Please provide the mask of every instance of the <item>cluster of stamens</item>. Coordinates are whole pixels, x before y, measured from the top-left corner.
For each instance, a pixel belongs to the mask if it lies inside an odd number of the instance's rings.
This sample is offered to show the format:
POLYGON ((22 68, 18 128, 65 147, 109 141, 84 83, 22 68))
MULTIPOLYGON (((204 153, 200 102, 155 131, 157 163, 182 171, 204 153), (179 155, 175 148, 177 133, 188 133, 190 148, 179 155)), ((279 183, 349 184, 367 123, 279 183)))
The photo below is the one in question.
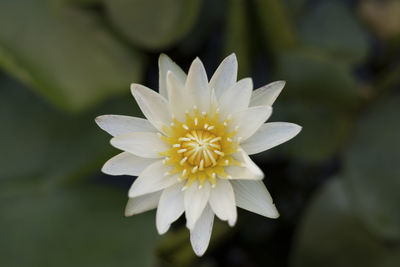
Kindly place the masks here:
POLYGON ((211 114, 205 112, 199 113, 195 106, 193 116, 186 112, 186 120, 184 123, 174 119, 169 128, 164 126, 164 131, 167 136, 161 136, 162 139, 171 145, 171 148, 160 154, 165 157, 163 161, 164 164, 173 166, 173 170, 164 175, 169 175, 179 173, 179 181, 187 180, 186 184, 183 188, 183 190, 192 184, 196 179, 199 183, 199 188, 203 187, 205 181, 209 181, 212 187, 215 187, 217 177, 227 179, 232 178, 224 172, 224 167, 231 165, 239 165, 239 163, 230 156, 237 151, 238 144, 233 138, 236 132, 227 130, 230 119, 229 117, 220 122, 218 108, 211 114))

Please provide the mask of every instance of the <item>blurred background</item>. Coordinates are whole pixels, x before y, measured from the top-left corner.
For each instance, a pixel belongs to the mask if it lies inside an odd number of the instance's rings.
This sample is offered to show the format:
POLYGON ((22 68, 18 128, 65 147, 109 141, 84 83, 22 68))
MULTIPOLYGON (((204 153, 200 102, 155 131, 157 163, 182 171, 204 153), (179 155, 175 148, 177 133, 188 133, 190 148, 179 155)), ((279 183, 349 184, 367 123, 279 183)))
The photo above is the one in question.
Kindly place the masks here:
POLYGON ((262 266, 395 267, 400 265, 400 1, 392 0, 327 1, 319 0, 224 0, 0 0, 0 266, 262 266), (120 114, 142 116, 129 90, 130 82, 141 83, 154 89, 158 88, 158 57, 161 52, 168 54, 186 71, 196 55, 202 59, 210 77, 222 59, 234 51, 238 56, 240 77, 252 77, 256 88, 275 80, 286 80, 287 84, 274 106, 272 121, 287 121, 303 125, 303 131, 290 142, 253 157, 266 174, 265 182, 281 214, 279 219, 273 220, 240 210, 236 227, 231 228, 216 220, 209 249, 203 258, 197 258, 192 251, 187 230, 182 219, 164 236, 157 236, 154 211, 124 219, 123 214, 129 186, 136 177, 113 177, 100 174, 102 163, 119 152, 109 145, 109 136, 95 125, 94 117, 104 114, 120 114))

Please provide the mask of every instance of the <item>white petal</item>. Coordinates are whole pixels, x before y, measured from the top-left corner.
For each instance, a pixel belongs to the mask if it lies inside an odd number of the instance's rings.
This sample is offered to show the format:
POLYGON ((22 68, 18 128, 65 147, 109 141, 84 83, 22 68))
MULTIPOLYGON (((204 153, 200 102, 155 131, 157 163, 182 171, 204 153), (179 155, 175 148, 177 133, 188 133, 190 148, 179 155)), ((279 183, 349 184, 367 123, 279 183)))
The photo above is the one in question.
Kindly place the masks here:
POLYGON ((286 82, 284 81, 275 81, 277 82, 273 82, 255 90, 252 94, 249 107, 250 106, 254 106, 265 105, 272 106, 284 87, 286 82))
POLYGON ((239 207, 261 215, 267 217, 272 218, 276 218, 280 216, 274 204, 272 199, 263 182, 260 181, 236 180, 231 182, 235 193, 236 205, 239 207))
POLYGON ((233 189, 229 181, 222 179, 217 179, 215 188, 211 188, 209 203, 213 211, 217 216, 219 218, 224 221, 228 221, 229 225, 232 226, 236 223, 237 215, 235 200, 233 189))
POLYGON ((237 179, 256 180, 260 180, 264 178, 264 175, 262 171, 250 158, 243 150, 240 150, 239 152, 232 155, 234 159, 241 162, 243 166, 231 166, 225 167, 225 171, 229 176, 230 174, 230 179, 237 179))
POLYGON ((156 192, 148 194, 133 198, 129 198, 125 210, 125 216, 131 216, 137 214, 156 208, 158 204, 161 195, 161 191, 156 192))
POLYGON ((140 118, 128 116, 120 115, 101 115, 103 116, 98 116, 95 120, 99 127, 113 136, 121 135, 132 132, 155 132, 157 131, 154 127, 148 120, 140 118))
POLYGON ((134 182, 129 191, 129 197, 131 198, 150 193, 155 192, 170 186, 177 183, 179 175, 178 174, 172 175, 166 175, 166 173, 172 170, 171 166, 164 165, 161 160, 152 164, 145 169, 134 182))
POLYGON ((219 105, 221 117, 223 119, 230 114, 243 110, 247 108, 249 103, 253 86, 251 78, 244 78, 236 83, 233 87, 223 93, 219 100, 219 105))
POLYGON ((295 136, 300 132, 302 128, 296 124, 283 122, 272 122, 263 124, 257 132, 241 144, 242 149, 248 153, 249 155, 259 153, 266 150, 276 146, 289 140, 295 136))
POLYGON ((162 157, 159 153, 167 150, 171 147, 167 143, 162 140, 159 135, 155 133, 145 132, 136 132, 127 134, 117 136, 111 139, 111 144, 115 147, 122 150, 132 153, 141 157, 150 158, 158 158, 162 157))
POLYGON ((183 214, 184 210, 184 201, 182 189, 183 183, 179 183, 169 187, 163 190, 163 192, 161 195, 157 210, 156 219, 156 226, 159 234, 163 234, 167 232, 171 224, 176 220, 183 214))
POLYGON ((236 112, 232 117, 232 121, 229 125, 229 129, 235 130, 231 128, 238 126, 236 135, 239 139, 241 143, 242 142, 247 139, 255 133, 263 124, 270 116, 272 113, 272 108, 269 106, 254 106, 256 107, 251 107, 242 111, 236 112))
POLYGON ((169 98, 169 103, 172 116, 183 123, 186 119, 185 112, 193 108, 193 102, 188 100, 188 95, 184 87, 180 82, 176 76, 172 72, 168 72, 167 77, 167 86, 169 98))
POLYGON ((214 88, 216 93, 217 99, 226 91, 232 87, 235 83, 237 79, 238 64, 237 62, 236 55, 233 53, 224 59, 219 66, 212 77, 209 84, 210 88, 214 88))
POLYGON ((161 54, 159 58, 158 65, 159 63, 159 93, 165 98, 167 98, 167 72, 170 71, 176 76, 178 81, 182 84, 182 87, 184 84, 186 79, 186 75, 182 69, 166 55, 165 54, 161 54))
POLYGON ((210 185, 206 181, 201 189, 198 188, 198 181, 194 181, 191 186, 184 191, 184 201, 186 221, 187 221, 186 225, 189 229, 193 229, 197 221, 201 215, 209 199, 210 193, 210 185))
POLYGON ((185 85, 185 89, 186 93, 190 96, 186 101, 193 101, 193 105, 197 106, 200 112, 204 111, 208 112, 210 108, 211 96, 208 81, 207 75, 203 65, 200 59, 196 58, 193 62, 190 67, 185 85))
POLYGON ((126 175, 137 176, 148 166, 158 160, 152 159, 140 157, 127 152, 123 152, 110 159, 103 165, 102 170, 103 173, 111 175, 126 175))
POLYGON ((194 251, 197 256, 201 256, 204 254, 208 247, 212 231, 214 218, 214 214, 209 206, 207 205, 202 214, 198 220, 194 228, 190 232, 190 240, 194 251))
POLYGON ((169 126, 171 121, 171 117, 168 103, 166 99, 159 94, 148 88, 139 84, 131 84, 131 91, 139 106, 141 110, 145 116, 155 128, 162 132, 163 126, 169 126))

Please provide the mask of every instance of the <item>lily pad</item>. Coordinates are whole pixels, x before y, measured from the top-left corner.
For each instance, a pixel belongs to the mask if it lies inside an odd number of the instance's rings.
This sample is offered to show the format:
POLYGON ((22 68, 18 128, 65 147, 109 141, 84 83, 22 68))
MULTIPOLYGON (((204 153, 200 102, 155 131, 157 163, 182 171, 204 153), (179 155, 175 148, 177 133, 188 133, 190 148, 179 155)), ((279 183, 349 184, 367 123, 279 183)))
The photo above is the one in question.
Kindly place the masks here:
POLYGON ((347 193, 346 188, 341 180, 337 179, 333 179, 318 192, 312 201, 300 225, 292 256, 291 266, 298 267, 309 267, 318 266, 333 267, 354 266, 373 267, 378 266, 393 267, 400 265, 400 251, 398 247, 392 247, 380 242, 376 239, 362 226, 356 212, 352 208, 351 201, 347 193))
POLYGON ((11 0, 5 0, 0 2, 0 65, 13 75, 34 89, 52 103, 66 110, 77 111, 89 108, 109 97, 125 91, 131 82, 140 80, 142 72, 142 58, 139 53, 122 45, 102 24, 94 13, 60 4, 55 4, 50 1, 32 0, 15 1, 11 0))
POLYGON ((169 46, 183 38, 193 26, 200 10, 201 5, 201 1, 197 0, 157 0, 153 1, 141 0, 106 0, 105 2, 110 19, 117 29, 134 44, 143 48, 153 50, 163 49, 169 46))

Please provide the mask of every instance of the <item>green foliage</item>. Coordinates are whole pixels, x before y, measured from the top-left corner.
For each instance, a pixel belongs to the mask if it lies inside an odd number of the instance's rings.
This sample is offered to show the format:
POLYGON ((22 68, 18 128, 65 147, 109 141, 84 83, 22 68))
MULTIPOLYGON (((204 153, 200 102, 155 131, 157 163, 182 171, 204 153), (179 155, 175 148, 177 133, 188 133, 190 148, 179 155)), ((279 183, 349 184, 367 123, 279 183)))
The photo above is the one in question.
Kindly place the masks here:
POLYGON ((314 49, 328 53, 337 60, 349 64, 360 63, 366 58, 368 50, 367 37, 365 33, 356 19, 344 5, 339 2, 331 1, 326 1, 314 8, 304 16, 304 20, 300 32, 304 44, 314 49))
POLYGON ((157 50, 164 49, 169 46, 178 41, 190 30, 196 20, 201 4, 201 0, 158 0, 154 1, 140 0, 105 0, 109 15, 112 22, 115 27, 134 44, 146 49, 157 50))
POLYGON ((400 214, 398 205, 400 202, 400 165, 397 163, 400 158, 400 142, 397 141, 400 136, 400 127, 398 115, 400 114, 400 96, 382 99, 377 107, 370 111, 361 121, 357 137, 346 153, 345 158, 344 176, 346 185, 348 186, 352 196, 351 200, 357 208, 358 213, 365 223, 369 231, 375 235, 377 239, 385 240, 389 242, 400 241, 400 214))
POLYGON ((316 194, 305 215, 301 223, 294 249, 291 266, 296 267, 305 267, 324 266, 328 267, 353 266, 373 267, 377 266, 388 267, 394 267, 399 262, 400 248, 394 248, 374 238, 362 225, 354 209, 346 188, 341 180, 337 179, 333 179, 316 194))
POLYGON ((98 185, 85 185, 49 192, 21 192, 10 195, 6 193, 7 187, 2 186, 0 194, 2 217, 0 224, 2 231, 2 236, 0 240, 0 253, 3 266, 15 267, 20 266, 151 266, 155 263, 153 251, 158 240, 154 224, 154 213, 143 214, 131 219, 122 218, 123 206, 127 199, 126 195, 98 185))
POLYGON ((133 81, 139 81, 142 73, 142 57, 133 50, 129 50, 114 37, 110 33, 101 23, 96 15, 86 11, 75 9, 45 1, 36 0, 22 1, 5 0, 0 3, 0 63, 8 72, 17 77, 36 90, 48 100, 58 106, 67 110, 77 111, 91 107, 108 97, 125 92, 129 84, 133 81))

